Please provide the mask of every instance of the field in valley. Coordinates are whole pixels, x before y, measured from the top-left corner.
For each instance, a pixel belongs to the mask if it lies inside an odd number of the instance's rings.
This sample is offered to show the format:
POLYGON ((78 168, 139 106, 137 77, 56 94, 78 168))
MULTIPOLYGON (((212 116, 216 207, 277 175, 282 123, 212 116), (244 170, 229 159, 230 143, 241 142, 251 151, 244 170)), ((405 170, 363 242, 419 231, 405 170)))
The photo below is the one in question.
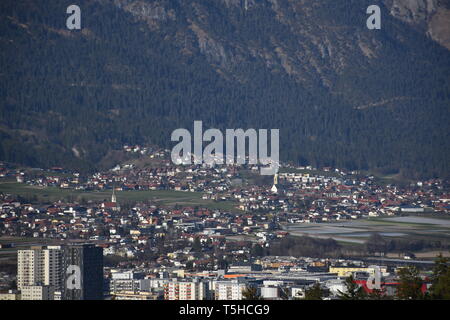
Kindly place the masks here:
MULTIPOLYGON (((158 204, 170 206, 178 204, 184 206, 197 206, 206 207, 212 209, 219 209, 232 211, 236 212, 238 209, 234 208, 235 203, 230 201, 218 202, 211 200, 206 200, 202 199, 202 193, 198 192, 188 192, 169 190, 155 190, 143 191, 134 190, 130 191, 117 191, 116 194, 118 202, 129 202, 152 201, 158 204)), ((52 202, 60 200, 69 202, 86 200, 101 201, 111 199, 111 191, 86 191, 67 189, 62 189, 55 187, 45 187, 31 186, 24 184, 12 182, 0 182, 0 192, 17 195, 30 199, 35 196, 42 202, 52 202)))
MULTIPOLYGON (((450 244, 450 217, 445 216, 437 218, 436 217, 412 216, 403 216, 401 217, 385 217, 373 218, 331 223, 291 224, 285 225, 284 229, 295 236, 306 236, 320 238, 332 238, 340 242, 358 244, 364 244, 373 233, 378 233, 386 239, 399 239, 416 240, 439 241, 443 243, 450 244)), ((427 257, 426 253, 421 255, 427 257)))

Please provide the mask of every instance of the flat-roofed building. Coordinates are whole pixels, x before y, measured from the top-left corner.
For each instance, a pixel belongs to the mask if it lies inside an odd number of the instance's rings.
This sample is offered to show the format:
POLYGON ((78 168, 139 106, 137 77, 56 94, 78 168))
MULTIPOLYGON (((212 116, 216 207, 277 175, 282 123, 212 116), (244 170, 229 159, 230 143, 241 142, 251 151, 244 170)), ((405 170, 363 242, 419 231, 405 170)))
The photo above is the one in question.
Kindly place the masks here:
POLYGON ((21 299, 24 300, 54 300, 54 287, 52 286, 46 286, 35 285, 31 286, 26 286, 22 287, 21 294, 21 299))
MULTIPOLYGON (((373 266, 365 267, 345 266, 330 266, 329 269, 329 273, 334 273, 338 275, 340 277, 346 277, 356 272, 365 272, 370 274, 374 274, 376 268, 373 266)), ((380 266, 379 268, 380 272, 384 274, 385 273, 387 272, 387 267, 385 266, 380 266)))
POLYGON ((158 294, 150 292, 146 292, 122 291, 123 292, 118 292, 113 295, 113 299, 116 300, 158 300, 158 294))
POLYGON ((246 283, 238 280, 239 279, 235 279, 230 281, 217 281, 215 285, 215 300, 242 300, 243 298, 242 292, 246 287, 246 283))
POLYGON ((7 292, 1 292, 0 295, 0 300, 20 300, 21 296, 20 292, 16 290, 10 290, 7 292))
POLYGON ((46 247, 40 246, 34 246, 29 249, 22 250, 18 250, 18 260, 17 285, 19 290, 26 286, 32 286, 39 285, 52 286, 55 288, 61 288, 61 253, 62 255, 61 247, 57 246, 50 246, 46 247))
POLYGON ((169 282, 164 285, 164 300, 204 300, 208 299, 208 283, 194 279, 193 281, 181 281, 173 280, 169 282))

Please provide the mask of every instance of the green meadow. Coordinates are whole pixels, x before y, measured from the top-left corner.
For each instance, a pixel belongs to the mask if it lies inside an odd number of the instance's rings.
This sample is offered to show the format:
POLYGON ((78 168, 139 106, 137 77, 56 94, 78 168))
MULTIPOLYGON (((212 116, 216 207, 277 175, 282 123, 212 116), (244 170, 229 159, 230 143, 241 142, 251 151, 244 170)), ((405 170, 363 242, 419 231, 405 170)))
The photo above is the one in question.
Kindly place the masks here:
MULTIPOLYGON (((147 191, 133 190, 128 191, 116 191, 116 194, 118 202, 129 202, 152 201, 158 204, 168 206, 178 205, 185 206, 199 206, 213 209, 217 209, 233 211, 239 210, 234 208, 235 203, 231 201, 218 202, 211 200, 206 200, 202 199, 202 193, 198 192, 188 192, 169 190, 151 190, 147 191)), ((24 184, 13 182, 0 182, 0 192, 8 194, 19 195, 30 201, 49 202, 54 202, 59 200, 71 202, 76 201, 101 201, 111 199, 111 191, 87 191, 68 189, 62 189, 55 187, 45 187, 31 186, 24 184)))

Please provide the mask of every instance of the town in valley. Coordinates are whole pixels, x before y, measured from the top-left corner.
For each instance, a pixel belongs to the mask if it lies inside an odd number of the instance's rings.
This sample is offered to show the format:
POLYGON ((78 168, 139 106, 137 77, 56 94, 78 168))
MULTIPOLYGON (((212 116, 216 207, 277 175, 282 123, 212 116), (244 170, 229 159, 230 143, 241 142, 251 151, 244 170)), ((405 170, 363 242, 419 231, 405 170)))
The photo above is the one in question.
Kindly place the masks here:
POLYGON ((301 167, 283 163, 275 176, 260 176, 258 165, 174 165, 170 160, 170 150, 148 147, 126 145, 121 152, 129 159, 109 169, 93 174, 85 174, 58 168, 45 169, 21 167, 8 163, 0 163, 0 299, 53 300, 94 299, 127 300, 242 300, 249 299, 290 300, 320 298, 329 300, 347 297, 357 291, 361 299, 375 295, 388 299, 397 297, 399 284, 406 270, 420 282, 420 293, 425 296, 431 288, 436 257, 441 263, 450 253, 450 204, 449 181, 434 179, 419 181, 402 181, 374 176, 367 173, 328 168, 301 167), (92 275, 92 280, 73 287, 69 278, 78 273, 92 275), (371 280, 378 276, 380 287, 374 289, 371 280), (67 271, 70 266, 82 266, 71 271, 67 271))

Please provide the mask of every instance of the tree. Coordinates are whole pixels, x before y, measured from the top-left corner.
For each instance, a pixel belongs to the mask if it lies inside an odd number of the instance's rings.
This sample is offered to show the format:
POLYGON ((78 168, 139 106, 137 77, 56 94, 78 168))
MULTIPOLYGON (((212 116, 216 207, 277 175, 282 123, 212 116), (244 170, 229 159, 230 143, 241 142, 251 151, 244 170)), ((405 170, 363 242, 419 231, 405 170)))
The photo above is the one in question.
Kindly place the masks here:
POLYGON ((242 290, 243 301, 244 300, 262 300, 262 298, 260 294, 259 295, 258 290, 256 287, 252 286, 248 286, 242 290))
POLYGON ((432 281, 432 285, 430 289, 430 295, 432 299, 446 300, 450 300, 450 269, 448 265, 448 259, 443 257, 441 253, 435 261, 435 265, 433 271, 432 281))
POLYGON ((290 292, 289 288, 279 288, 280 296, 281 299, 284 300, 289 300, 290 292))
POLYGON ((424 299, 425 297, 422 291, 423 282, 419 274, 419 270, 415 267, 404 267, 399 272, 399 283, 397 291, 397 298, 405 300, 417 300, 424 299))
POLYGON ((373 289, 372 292, 367 295, 367 299, 370 300, 390 300, 391 298, 390 296, 386 295, 385 290, 381 289, 373 289))
POLYGON ((83 205, 84 206, 88 204, 88 199, 87 201, 86 197, 82 196, 79 201, 80 201, 80 205, 83 205))
POLYGON ((227 269, 229 264, 228 263, 225 258, 219 258, 217 262, 217 265, 218 269, 227 269))
POLYGON ((338 290, 339 294, 340 295, 338 295, 341 300, 362 300, 367 298, 367 295, 364 290, 362 286, 358 285, 355 281, 353 275, 348 276, 345 281, 346 291, 344 292, 338 290))
POLYGON ((196 252, 198 253, 201 252, 202 248, 201 241, 200 243, 200 239, 199 237, 195 237, 194 241, 193 242, 192 249, 196 252))
POLYGON ((373 254, 380 253, 385 253, 387 248, 387 244, 384 238, 378 233, 372 233, 366 243, 366 248, 369 253, 375 253, 373 254))
POLYGON ((193 269, 193 261, 188 261, 185 266, 186 269, 189 270, 193 269))
POLYGON ((305 290, 305 296, 304 300, 322 300, 322 299, 324 295, 324 291, 321 287, 319 283, 315 283, 313 286, 305 290))
POLYGON ((256 244, 251 248, 251 256, 254 257, 260 257, 264 255, 264 251, 263 247, 260 246, 262 245, 256 244))
POLYGON ((10 289, 15 290, 17 290, 17 282, 16 280, 12 280, 10 284, 10 289))

